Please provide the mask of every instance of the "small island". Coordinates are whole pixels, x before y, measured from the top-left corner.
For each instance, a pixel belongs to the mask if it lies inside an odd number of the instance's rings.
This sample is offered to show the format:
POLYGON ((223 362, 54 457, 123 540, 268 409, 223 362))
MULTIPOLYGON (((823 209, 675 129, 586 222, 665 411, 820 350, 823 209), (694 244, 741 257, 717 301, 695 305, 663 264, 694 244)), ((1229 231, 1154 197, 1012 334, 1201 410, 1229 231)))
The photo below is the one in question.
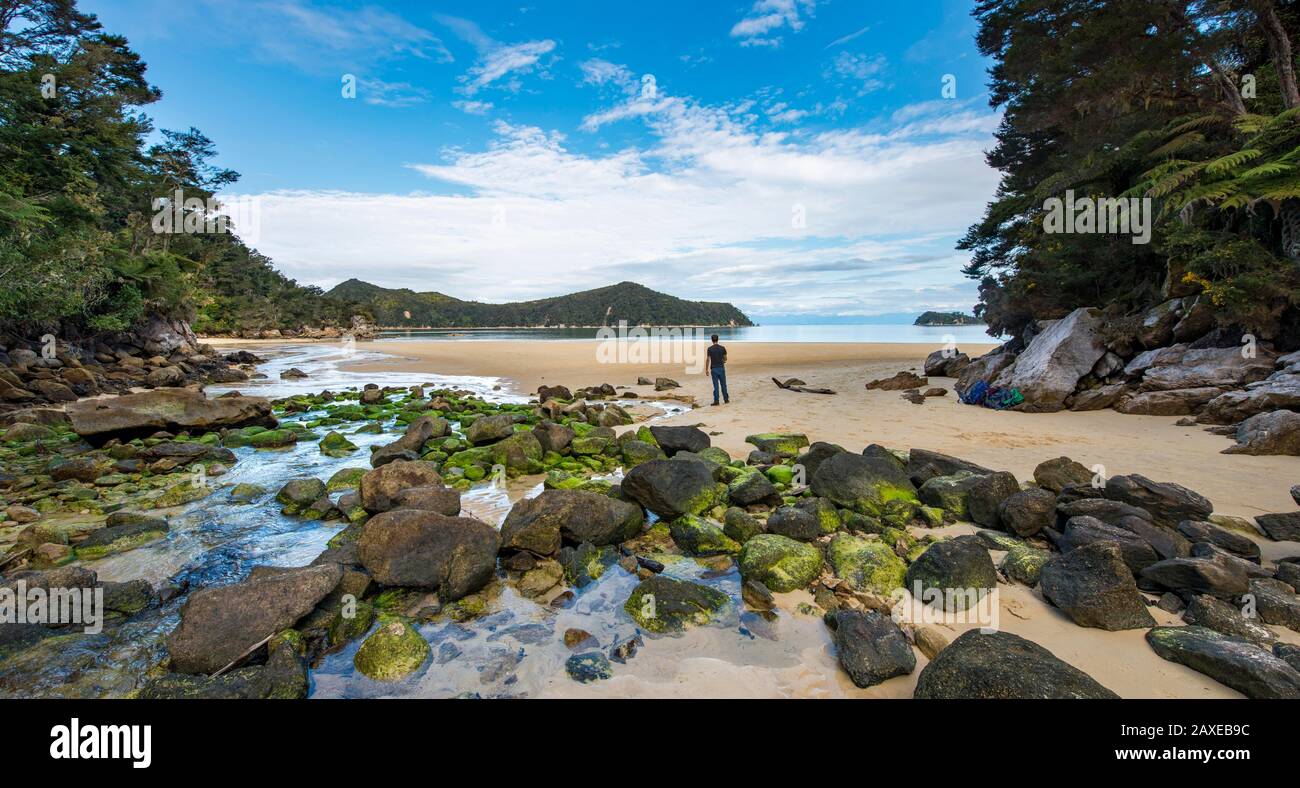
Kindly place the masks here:
POLYGON ((926 311, 916 318, 913 325, 920 326, 952 326, 981 325, 985 322, 977 317, 959 312, 946 312, 926 311))

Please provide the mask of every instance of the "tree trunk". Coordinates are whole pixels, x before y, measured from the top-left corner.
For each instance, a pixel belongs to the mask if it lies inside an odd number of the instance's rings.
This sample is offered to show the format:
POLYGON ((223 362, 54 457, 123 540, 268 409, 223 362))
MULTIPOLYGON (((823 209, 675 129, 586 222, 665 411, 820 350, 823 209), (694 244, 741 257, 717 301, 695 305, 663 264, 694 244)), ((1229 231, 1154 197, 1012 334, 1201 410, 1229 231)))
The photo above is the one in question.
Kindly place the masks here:
POLYGON ((1278 79, 1284 106, 1288 109, 1300 106, 1300 88, 1297 84, 1291 46, 1288 36, 1277 14, 1272 0, 1256 0, 1255 6, 1261 27, 1267 38, 1278 79))

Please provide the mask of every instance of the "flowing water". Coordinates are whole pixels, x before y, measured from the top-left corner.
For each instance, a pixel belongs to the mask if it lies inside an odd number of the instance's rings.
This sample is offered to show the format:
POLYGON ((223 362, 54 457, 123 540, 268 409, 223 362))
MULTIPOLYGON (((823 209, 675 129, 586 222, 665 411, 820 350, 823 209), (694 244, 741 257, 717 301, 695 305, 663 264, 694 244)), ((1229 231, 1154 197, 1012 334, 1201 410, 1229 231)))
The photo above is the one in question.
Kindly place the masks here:
MULTIPOLYGON (((590 633, 603 651, 638 634, 638 628, 622 607, 638 579, 615 566, 588 587, 574 590, 568 607, 555 607, 524 598, 502 580, 489 586, 489 614, 473 621, 424 624, 419 630, 431 644, 433 654, 426 666, 402 682, 376 682, 356 672, 351 662, 362 638, 324 659, 310 672, 312 697, 420 696, 525 696, 568 693, 585 687, 568 679, 563 664, 572 652, 562 643, 565 630, 573 626, 590 633)), ((143 578, 156 586, 169 581, 193 589, 242 581, 256 565, 299 566, 309 564, 344 525, 283 516, 273 494, 290 478, 307 475, 325 480, 341 468, 367 466, 368 447, 395 439, 392 433, 347 435, 360 449, 348 458, 325 458, 313 440, 277 452, 234 448, 239 460, 225 475, 209 480, 219 488, 206 498, 169 513, 170 533, 160 542, 87 564, 103 580, 122 581, 143 578), (262 486, 267 492, 253 503, 231 501, 229 487, 243 482, 262 486)), ((733 566, 717 572, 706 561, 664 556, 668 576, 693 580, 723 590, 732 598, 732 610, 713 625, 673 638, 643 634, 646 644, 626 665, 615 664, 615 681, 602 683, 640 693, 648 686, 671 693, 684 658, 717 662, 735 674, 734 695, 749 692, 807 694, 809 646, 824 652, 825 632, 816 617, 785 614, 770 620, 742 611, 739 574, 733 566)), ((94 635, 74 633, 47 639, 0 665, 0 696, 121 696, 137 688, 165 656, 164 637, 177 623, 183 596, 94 635)), ((212 397, 232 389, 267 397, 355 388, 371 383, 387 386, 427 385, 468 390, 491 401, 526 401, 494 379, 395 373, 350 374, 342 365, 378 356, 327 345, 290 345, 258 349, 265 379, 207 389, 212 397), (309 374, 305 380, 280 380, 279 373, 294 366, 309 374)), ((486 482, 462 494, 463 513, 499 527, 514 501, 542 492, 535 476, 500 488, 486 482)), ((654 418, 684 410, 680 406, 645 402, 654 418)), ((311 420, 317 413, 288 416, 285 421, 311 420)), ((836 674, 833 661, 814 673, 836 674)), ((814 684, 835 679, 814 675, 814 684)))

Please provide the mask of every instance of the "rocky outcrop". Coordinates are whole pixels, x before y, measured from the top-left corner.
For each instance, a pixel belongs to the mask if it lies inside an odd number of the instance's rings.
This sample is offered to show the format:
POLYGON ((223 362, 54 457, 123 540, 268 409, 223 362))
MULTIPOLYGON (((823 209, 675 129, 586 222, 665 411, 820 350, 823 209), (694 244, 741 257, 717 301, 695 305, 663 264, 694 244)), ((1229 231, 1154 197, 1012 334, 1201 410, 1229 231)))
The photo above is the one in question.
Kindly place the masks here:
POLYGON ((162 430, 200 432, 248 426, 276 427, 277 422, 273 415, 269 400, 257 397, 225 397, 209 398, 199 391, 184 389, 168 389, 125 395, 113 398, 82 400, 68 405, 66 412, 74 431, 93 443, 100 444, 112 438, 132 439, 162 430))

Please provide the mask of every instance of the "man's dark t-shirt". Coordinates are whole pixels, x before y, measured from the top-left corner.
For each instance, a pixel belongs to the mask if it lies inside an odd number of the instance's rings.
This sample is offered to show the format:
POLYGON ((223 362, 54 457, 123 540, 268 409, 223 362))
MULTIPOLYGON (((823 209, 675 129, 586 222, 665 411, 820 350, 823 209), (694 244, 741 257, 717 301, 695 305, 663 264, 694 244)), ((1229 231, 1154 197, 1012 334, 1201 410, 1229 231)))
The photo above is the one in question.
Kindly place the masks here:
POLYGON ((711 368, 720 368, 724 366, 726 362, 726 352, 725 347, 719 344, 715 344, 708 347, 707 352, 711 368))

